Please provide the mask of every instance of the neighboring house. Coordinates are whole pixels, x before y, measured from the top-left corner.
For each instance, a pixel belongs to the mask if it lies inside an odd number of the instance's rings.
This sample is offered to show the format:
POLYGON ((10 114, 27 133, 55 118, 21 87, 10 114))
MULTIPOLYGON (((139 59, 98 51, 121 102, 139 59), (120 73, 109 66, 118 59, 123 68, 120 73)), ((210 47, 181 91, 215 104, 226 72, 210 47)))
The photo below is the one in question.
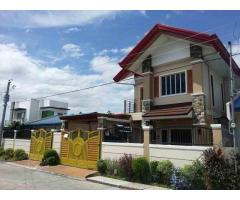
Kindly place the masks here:
MULTIPOLYGON (((134 106, 132 110, 145 124, 153 126, 153 131, 151 132, 150 143, 155 144, 196 145, 212 145, 213 139, 211 124, 221 124, 223 130, 228 130, 228 121, 226 117, 226 110, 225 105, 230 99, 230 88, 229 53, 217 36, 173 27, 157 24, 152 28, 124 59, 119 64, 122 69, 113 79, 118 82, 128 77, 134 75, 135 84, 134 89, 134 106)), ((233 59, 234 79, 234 85, 235 89, 239 89, 240 83, 239 78, 240 70, 233 59)))
POLYGON ((127 114, 107 114, 95 112, 91 112, 93 113, 83 113, 75 115, 71 115, 61 116, 60 118, 63 122, 64 126, 63 126, 66 131, 72 131, 77 129, 81 129, 85 131, 93 131, 98 130, 102 123, 104 126, 103 137, 103 141, 114 142, 130 142, 141 143, 143 140, 143 136, 140 129, 136 130, 132 125, 132 120, 131 115, 127 114))
POLYGON ((31 129, 29 130, 33 129, 37 130, 38 129, 44 129, 50 131, 51 129, 60 130, 62 126, 62 121, 60 120, 60 116, 54 116, 50 117, 47 117, 43 119, 30 122, 26 123, 25 126, 26 129, 31 129))
POLYGON ((9 123, 17 122, 24 123, 30 122, 58 115, 66 115, 68 110, 68 104, 63 102, 51 100, 42 100, 32 99, 28 101, 17 102, 13 102, 11 103, 10 114, 10 118, 9 123))

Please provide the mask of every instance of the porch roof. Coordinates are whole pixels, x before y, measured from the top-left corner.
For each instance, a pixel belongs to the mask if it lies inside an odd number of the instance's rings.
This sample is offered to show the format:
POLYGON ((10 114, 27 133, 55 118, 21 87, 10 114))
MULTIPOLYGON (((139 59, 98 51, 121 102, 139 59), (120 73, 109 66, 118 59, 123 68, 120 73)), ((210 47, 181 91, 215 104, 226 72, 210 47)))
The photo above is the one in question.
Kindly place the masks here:
POLYGON ((144 114, 143 117, 156 117, 169 116, 173 116, 188 115, 192 110, 192 103, 190 102, 185 102, 187 103, 172 104, 157 106, 156 106, 150 111, 144 114))

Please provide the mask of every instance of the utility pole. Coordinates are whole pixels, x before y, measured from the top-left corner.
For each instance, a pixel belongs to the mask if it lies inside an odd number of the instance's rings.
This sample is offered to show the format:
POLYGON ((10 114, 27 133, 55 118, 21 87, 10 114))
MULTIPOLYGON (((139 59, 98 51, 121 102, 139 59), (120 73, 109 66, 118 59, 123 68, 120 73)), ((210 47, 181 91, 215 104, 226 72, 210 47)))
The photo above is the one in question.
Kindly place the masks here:
MULTIPOLYGON (((234 97, 234 78, 233 74, 232 59, 232 45, 230 41, 228 42, 230 53, 230 92, 231 108, 231 118, 230 125, 232 132, 233 137, 234 153, 236 156, 236 143, 235 126, 235 114, 234 97)), ((237 162, 235 157, 234 161, 235 165, 235 171, 237 174, 237 162)))
POLYGON ((9 100, 9 91, 11 83, 11 80, 9 80, 7 86, 6 93, 5 93, 3 102, 4 102, 3 106, 2 119, 0 129, 0 146, 2 146, 3 135, 3 131, 5 118, 7 106, 7 104, 9 100))

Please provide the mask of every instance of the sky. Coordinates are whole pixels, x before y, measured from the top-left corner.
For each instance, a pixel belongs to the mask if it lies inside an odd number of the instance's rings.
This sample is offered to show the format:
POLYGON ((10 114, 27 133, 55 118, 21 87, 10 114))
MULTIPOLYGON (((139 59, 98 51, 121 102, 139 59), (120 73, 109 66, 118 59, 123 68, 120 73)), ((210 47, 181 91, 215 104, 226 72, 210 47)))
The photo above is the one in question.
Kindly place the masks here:
MULTIPOLYGON (((240 11, 0 11, 0 101, 3 101, 3 93, 5 90, 8 79, 12 79, 13 83, 16 87, 10 90, 10 101, 24 101, 25 99, 36 98, 61 92, 79 89, 112 81, 114 77, 120 69, 118 63, 155 24, 158 23, 210 33, 216 33, 225 45, 230 40, 235 43, 239 43, 240 33, 240 11)), ((106 86, 74 93, 49 98, 56 100, 64 101, 69 103, 70 113, 89 112, 123 112, 123 99, 133 99, 133 86, 112 84, 106 86)), ((234 45, 234 51, 240 51, 239 45, 234 45)), ((2 112, 2 103, 0 109, 0 116, 2 112)), ((235 60, 240 63, 240 57, 235 60)))

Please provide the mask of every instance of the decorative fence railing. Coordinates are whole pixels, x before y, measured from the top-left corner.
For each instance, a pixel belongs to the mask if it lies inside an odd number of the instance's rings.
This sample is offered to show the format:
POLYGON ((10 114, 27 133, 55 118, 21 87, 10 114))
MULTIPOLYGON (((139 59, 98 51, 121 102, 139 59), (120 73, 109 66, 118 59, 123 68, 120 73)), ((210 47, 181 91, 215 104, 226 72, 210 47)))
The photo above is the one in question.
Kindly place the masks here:
MULTIPOLYGON (((29 129, 19 129, 21 130, 16 130, 16 139, 30 139, 31 137, 31 130, 29 129)), ((13 139, 14 138, 14 134, 15 134, 13 129, 5 129, 3 132, 3 138, 13 139)))

